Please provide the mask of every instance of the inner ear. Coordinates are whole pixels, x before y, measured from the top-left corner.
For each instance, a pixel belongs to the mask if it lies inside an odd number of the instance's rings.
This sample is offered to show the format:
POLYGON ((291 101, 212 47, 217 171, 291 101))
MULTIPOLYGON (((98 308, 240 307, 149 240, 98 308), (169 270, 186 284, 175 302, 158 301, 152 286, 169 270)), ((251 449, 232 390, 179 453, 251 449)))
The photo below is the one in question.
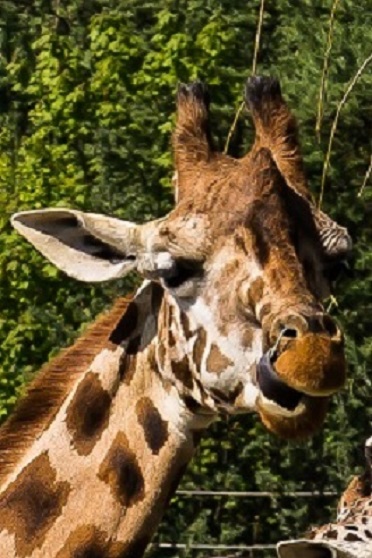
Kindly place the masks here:
POLYGON ((117 263, 123 260, 123 258, 135 260, 134 256, 126 255, 121 251, 96 237, 85 229, 83 220, 79 216, 66 211, 62 211, 47 213, 39 213, 36 219, 32 219, 31 214, 21 214, 17 216, 17 221, 27 227, 32 226, 32 229, 58 240, 66 246, 82 252, 93 257, 113 263, 117 263))
POLYGON ((76 210, 58 209, 47 209, 23 212, 15 214, 11 220, 13 226, 23 236, 52 263, 68 275, 79 280, 87 282, 98 282, 110 280, 124 276, 137 267, 138 242, 136 243, 138 229, 137 225, 109 217, 92 214, 87 214, 76 210))

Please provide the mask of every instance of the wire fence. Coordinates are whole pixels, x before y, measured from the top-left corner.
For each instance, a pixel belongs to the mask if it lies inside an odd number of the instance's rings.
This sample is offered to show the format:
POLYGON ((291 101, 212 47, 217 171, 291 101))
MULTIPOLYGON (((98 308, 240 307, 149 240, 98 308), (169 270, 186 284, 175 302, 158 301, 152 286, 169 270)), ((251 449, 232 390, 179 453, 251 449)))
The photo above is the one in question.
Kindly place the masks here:
MULTIPOLYGON (((206 551, 221 552, 225 555, 217 556, 213 553, 213 558, 233 558, 254 557, 265 551, 276 551, 276 544, 269 544, 233 545, 213 543, 206 544, 194 542, 186 543, 160 542, 151 544, 154 548, 167 550, 196 551, 206 551), (227 556, 226 552, 235 552, 227 556)), ((222 498, 269 498, 273 499, 282 498, 333 498, 338 497, 338 493, 334 491, 285 491, 281 492, 265 491, 222 491, 200 490, 177 490, 175 496, 204 498, 205 497, 222 498)))
POLYGON ((175 495, 206 497, 214 496, 219 497, 239 497, 243 498, 266 497, 272 498, 283 497, 334 497, 338 496, 338 493, 333 491, 326 491, 322 492, 318 491, 311 492, 311 491, 268 492, 262 491, 215 491, 193 490, 178 490, 175 495))
POLYGON ((157 544, 151 545, 162 550, 177 550, 184 551, 188 550, 195 551, 203 551, 203 550, 212 552, 214 554, 207 554, 212 558, 252 558, 260 554, 263 552, 272 551, 273 555, 276 551, 276 545, 270 544, 265 545, 261 544, 249 545, 233 545, 211 544, 198 544, 166 543, 159 543, 157 544), (216 556, 216 552, 220 552, 224 555, 216 556), (228 555, 224 554, 228 552, 228 555), (233 554, 229 553, 233 552, 233 554))

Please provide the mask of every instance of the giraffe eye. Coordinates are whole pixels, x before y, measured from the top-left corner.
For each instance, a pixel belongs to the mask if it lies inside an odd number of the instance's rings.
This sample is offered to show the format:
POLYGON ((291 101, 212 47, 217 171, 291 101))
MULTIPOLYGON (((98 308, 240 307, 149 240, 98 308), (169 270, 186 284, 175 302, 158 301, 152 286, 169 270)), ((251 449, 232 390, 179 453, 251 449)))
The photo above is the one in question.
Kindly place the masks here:
POLYGON ((176 260, 175 265, 171 273, 168 277, 164 278, 165 285, 169 288, 176 288, 181 286, 188 280, 201 275, 202 267, 195 262, 190 260, 176 260))

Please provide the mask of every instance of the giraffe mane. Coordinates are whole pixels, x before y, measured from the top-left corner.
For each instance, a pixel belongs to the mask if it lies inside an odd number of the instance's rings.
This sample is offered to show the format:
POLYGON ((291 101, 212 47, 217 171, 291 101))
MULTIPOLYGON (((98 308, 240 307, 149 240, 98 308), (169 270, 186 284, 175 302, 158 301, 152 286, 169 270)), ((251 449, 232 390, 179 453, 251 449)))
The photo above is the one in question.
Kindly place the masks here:
POLYGON ((0 429, 0 483, 4 482, 7 477, 12 471, 28 445, 34 442, 51 423, 78 378, 84 373, 98 351, 106 346, 110 334, 117 323, 126 311, 132 297, 117 299, 110 311, 102 313, 98 318, 74 344, 63 351, 43 367, 29 386, 11 416, 0 429))

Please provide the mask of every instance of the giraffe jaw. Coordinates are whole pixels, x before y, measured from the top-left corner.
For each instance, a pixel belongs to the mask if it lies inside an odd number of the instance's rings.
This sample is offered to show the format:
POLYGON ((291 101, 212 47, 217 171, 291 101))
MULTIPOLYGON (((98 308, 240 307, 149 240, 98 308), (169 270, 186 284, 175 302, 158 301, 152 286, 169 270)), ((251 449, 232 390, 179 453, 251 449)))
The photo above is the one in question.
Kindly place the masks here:
POLYGON ((321 397, 311 396, 290 387, 279 377, 270 358, 270 354, 266 353, 260 360, 257 366, 257 384, 260 392, 257 401, 257 407, 263 424, 271 431, 281 437, 288 439, 295 439, 304 438, 314 434, 323 423, 328 405, 328 396, 321 397))

